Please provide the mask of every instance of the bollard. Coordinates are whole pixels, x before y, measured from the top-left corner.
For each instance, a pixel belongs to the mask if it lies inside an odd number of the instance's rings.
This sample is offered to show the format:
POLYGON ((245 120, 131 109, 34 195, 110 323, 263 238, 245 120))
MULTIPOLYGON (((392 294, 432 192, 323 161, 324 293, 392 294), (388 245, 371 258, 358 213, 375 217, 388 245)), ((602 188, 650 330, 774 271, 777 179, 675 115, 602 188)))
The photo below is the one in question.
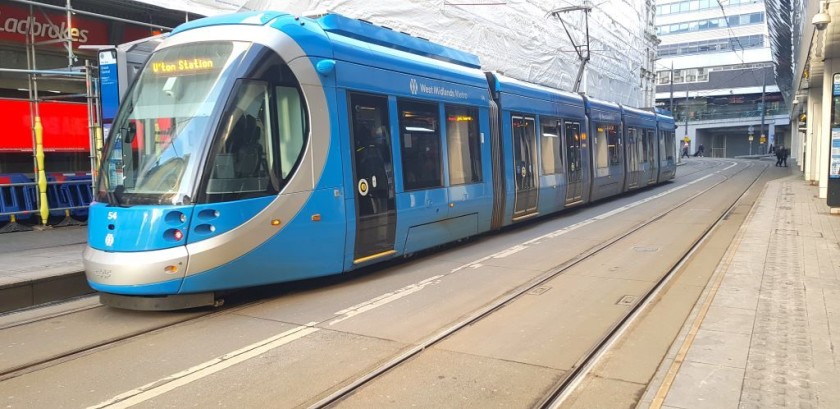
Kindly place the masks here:
POLYGON ((40 213, 42 225, 46 227, 49 215, 49 207, 47 197, 47 182, 44 167, 43 133, 43 127, 39 116, 35 116, 36 155, 37 165, 37 174, 40 202, 39 214, 40 213))

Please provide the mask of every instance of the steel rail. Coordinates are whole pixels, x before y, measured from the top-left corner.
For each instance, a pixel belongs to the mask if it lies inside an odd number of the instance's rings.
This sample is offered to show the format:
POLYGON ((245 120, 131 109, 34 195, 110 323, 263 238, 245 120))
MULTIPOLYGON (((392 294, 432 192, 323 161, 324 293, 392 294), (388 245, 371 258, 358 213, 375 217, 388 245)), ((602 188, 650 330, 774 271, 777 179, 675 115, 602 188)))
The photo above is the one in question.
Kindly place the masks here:
MULTIPOLYGON (((666 210, 633 226, 623 233, 593 246, 571 259, 554 267, 548 271, 509 292, 503 297, 474 311, 464 319, 442 330, 411 347, 404 350, 376 368, 358 377, 344 386, 309 406, 310 409, 317 409, 330 407, 348 397, 370 382, 403 364, 432 346, 463 329, 474 324, 547 282, 564 273, 572 267, 592 257, 632 234, 682 207, 730 179, 723 174, 723 179, 694 194, 666 210)), ((548 401, 557 393, 551 392, 543 401, 548 401)), ((745 168, 737 170, 736 175, 753 166, 749 164, 745 168)), ((578 362, 587 362, 586 358, 578 362)), ((728 214, 728 209, 721 218, 728 214)), ((744 195, 742 194, 735 203, 744 195)))
POLYGON ((764 164, 765 168, 761 171, 744 191, 692 245, 689 249, 678 261, 646 294, 639 298, 629 311, 611 327, 593 347, 581 358, 572 367, 555 385, 550 393, 534 408, 547 409, 557 409, 585 377, 611 345, 618 340, 623 334, 645 310, 661 291, 682 268, 691 256, 697 251, 728 217, 747 195, 770 166, 764 164))

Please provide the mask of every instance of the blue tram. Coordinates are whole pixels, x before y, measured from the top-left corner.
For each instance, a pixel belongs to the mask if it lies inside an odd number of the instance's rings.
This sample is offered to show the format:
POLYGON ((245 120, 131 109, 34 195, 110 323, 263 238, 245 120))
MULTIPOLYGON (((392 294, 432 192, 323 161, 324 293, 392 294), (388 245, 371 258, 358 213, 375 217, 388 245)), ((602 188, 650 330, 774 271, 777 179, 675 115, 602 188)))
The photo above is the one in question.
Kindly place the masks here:
POLYGON ((108 139, 89 220, 89 241, 83 257, 88 281, 106 304, 136 309, 181 308, 213 304, 219 291, 340 273, 673 178, 675 171, 674 121, 670 117, 568 93, 483 71, 476 56, 358 20, 331 13, 315 18, 298 17, 278 12, 259 12, 208 18, 180 25, 152 55, 123 102, 108 139))

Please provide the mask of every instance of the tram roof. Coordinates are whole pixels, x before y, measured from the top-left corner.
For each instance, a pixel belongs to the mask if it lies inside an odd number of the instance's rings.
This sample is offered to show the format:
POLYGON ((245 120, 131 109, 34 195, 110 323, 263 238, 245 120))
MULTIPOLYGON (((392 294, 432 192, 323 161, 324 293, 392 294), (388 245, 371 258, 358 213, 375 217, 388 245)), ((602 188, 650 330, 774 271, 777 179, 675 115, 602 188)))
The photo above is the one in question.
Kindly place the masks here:
MULTIPOLYGON (((476 55, 438 44, 423 38, 417 37, 382 26, 378 26, 364 20, 353 19, 339 14, 329 13, 313 19, 301 17, 318 25, 323 31, 359 40, 364 42, 459 65, 470 68, 480 68, 480 61, 476 55)), ((242 24, 251 25, 264 25, 281 16, 288 16, 288 13, 273 11, 262 11, 260 12, 247 12, 209 17, 182 24, 174 29, 172 34, 196 28, 209 26, 242 24)))
POLYGON ((637 108, 622 105, 621 107, 626 121, 631 124, 636 125, 644 125, 655 126, 656 116, 653 112, 637 108))
POLYGON ((577 94, 548 87, 523 81, 509 77, 496 73, 491 73, 495 79, 495 92, 500 92, 541 99, 554 102, 582 104, 583 98, 577 94))
POLYGON ((480 61, 476 55, 441 45, 420 37, 415 37, 403 32, 396 31, 384 26, 378 26, 364 20, 353 19, 337 14, 326 14, 316 20, 324 31, 337 34, 375 44, 423 56, 472 68, 480 68, 480 61))

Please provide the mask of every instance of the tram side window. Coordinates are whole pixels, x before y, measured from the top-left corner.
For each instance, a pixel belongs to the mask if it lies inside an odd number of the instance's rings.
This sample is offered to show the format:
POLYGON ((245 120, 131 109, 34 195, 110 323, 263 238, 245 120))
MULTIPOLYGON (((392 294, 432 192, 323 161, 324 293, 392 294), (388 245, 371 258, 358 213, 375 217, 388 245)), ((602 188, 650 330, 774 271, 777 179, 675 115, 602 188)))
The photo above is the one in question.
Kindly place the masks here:
POLYGON ((596 163, 599 176, 604 176, 609 174, 609 167, 619 165, 621 160, 620 151, 620 145, 618 133, 618 126, 615 124, 601 123, 594 123, 596 132, 594 140, 595 144, 596 163))
POLYGON ((648 134, 646 129, 640 129, 638 135, 637 144, 638 152, 641 163, 648 163, 648 134))
POLYGON ((652 129, 644 129, 644 162, 649 163, 655 163, 654 151, 655 152, 654 148, 655 134, 652 129))
POLYGON ((638 129, 639 128, 629 127, 627 129, 628 159, 628 170, 633 171, 639 170, 639 164, 643 156, 641 152, 642 147, 641 138, 639 138, 640 133, 638 129))
POLYGON ((642 129, 637 129, 637 132, 635 140, 635 149, 637 157, 638 163, 646 163, 646 147, 644 135, 645 135, 645 131, 642 129))
POLYGON ((609 160, 609 166, 616 166, 621 164, 621 143, 618 129, 620 128, 615 124, 605 124, 608 144, 609 160))
POLYGON ((572 122, 565 122, 566 140, 566 150, 567 148, 566 156, 568 171, 571 172, 580 171, 582 166, 581 161, 581 145, 580 124, 572 122))
POLYGON ((541 129, 541 153, 543 174, 558 174, 563 172, 563 165, 561 149, 559 119, 550 117, 540 117, 541 129))
POLYGON ((450 185, 456 185, 482 182, 481 147, 478 125, 478 110, 474 108, 452 106, 446 105, 446 112, 447 126, 446 131, 450 176, 449 175, 450 185))
MULTIPOLYGON (((276 86, 275 90, 276 104, 276 114, 278 130, 280 177, 284 180, 288 178, 294 166, 297 162, 303 149, 305 141, 305 116, 300 94, 296 88, 283 86, 276 86)), ((273 167, 272 163, 268 163, 273 167)))
POLYGON ((438 104, 409 101, 398 101, 399 118, 404 191, 438 187, 442 186, 442 160, 438 104))
POLYGON ((660 138, 664 139, 664 148, 660 155, 660 159, 664 161, 674 161, 674 157, 676 150, 675 133, 666 131, 660 131, 660 138))

